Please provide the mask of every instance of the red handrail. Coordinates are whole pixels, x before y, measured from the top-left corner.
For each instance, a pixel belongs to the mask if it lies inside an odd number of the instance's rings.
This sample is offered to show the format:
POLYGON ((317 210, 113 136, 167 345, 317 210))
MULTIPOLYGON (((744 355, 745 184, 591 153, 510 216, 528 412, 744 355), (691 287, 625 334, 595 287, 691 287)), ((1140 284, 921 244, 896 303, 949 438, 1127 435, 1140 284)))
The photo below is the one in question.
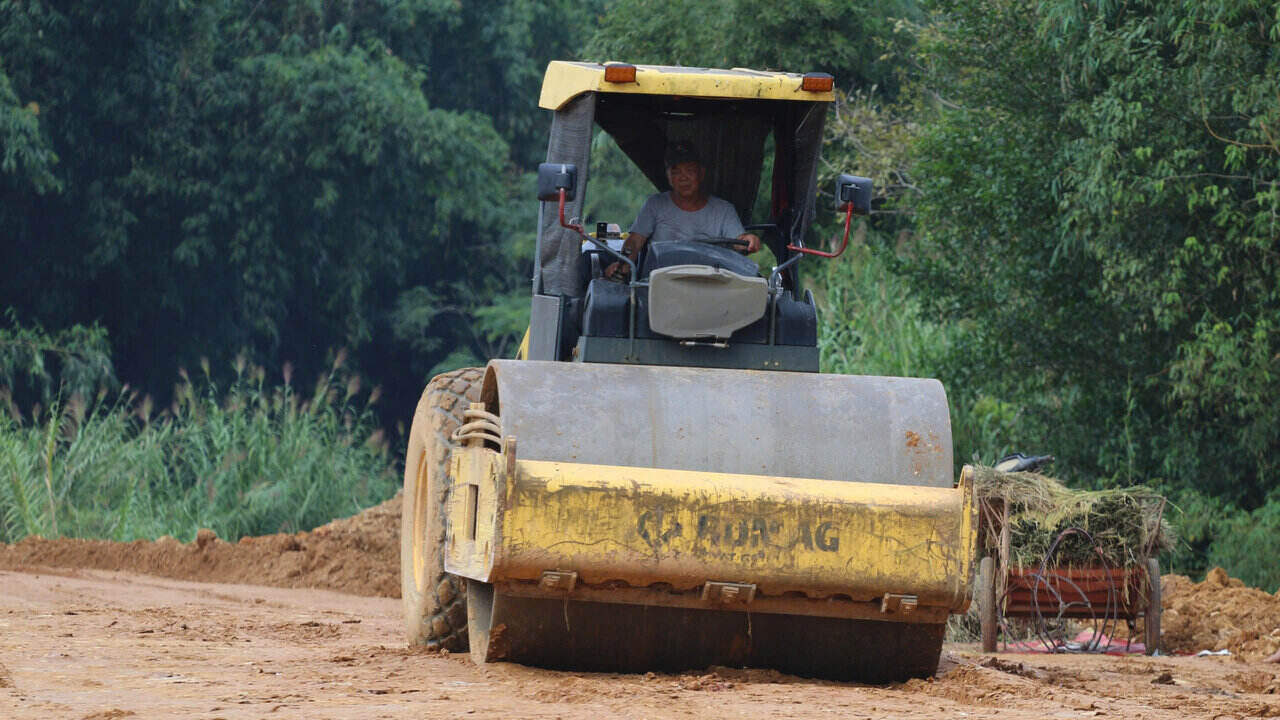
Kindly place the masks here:
POLYGON ((559 222, 562 227, 576 231, 580 235, 586 236, 580 225, 574 225, 566 223, 564 215, 565 211, 566 197, 566 188, 560 188, 558 201, 559 211, 559 222))
POLYGON ((847 247, 851 224, 851 220, 853 212, 853 203, 851 202, 846 205, 846 218, 843 241, 838 251, 831 253, 819 250, 806 248, 789 244, 786 248, 792 251, 828 258, 835 258, 841 255, 847 247))

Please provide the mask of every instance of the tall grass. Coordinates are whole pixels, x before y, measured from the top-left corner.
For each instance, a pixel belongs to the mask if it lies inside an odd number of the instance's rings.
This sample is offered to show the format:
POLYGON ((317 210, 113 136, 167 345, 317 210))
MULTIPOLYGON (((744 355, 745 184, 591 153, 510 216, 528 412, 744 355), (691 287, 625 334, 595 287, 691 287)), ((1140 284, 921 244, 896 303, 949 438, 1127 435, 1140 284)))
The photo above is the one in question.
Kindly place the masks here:
POLYGON ((155 414, 149 400, 123 394, 85 399, 78 394, 23 413, 9 400, 0 421, 0 541, 13 542, 28 535, 86 537, 128 540, 169 535, 188 541, 199 528, 210 528, 225 538, 309 529, 334 518, 348 515, 391 496, 398 487, 394 464, 370 411, 379 391, 364 394, 356 377, 343 372, 341 355, 308 395, 294 390, 287 365, 283 384, 267 387, 264 370, 238 361, 234 381, 222 389, 214 383, 206 365, 196 382, 183 372, 170 407, 155 414))
POLYGON ((984 382, 967 377, 964 366, 956 361, 966 342, 973 342, 964 324, 949 324, 927 317, 905 280, 893 272, 889 250, 860 243, 852 244, 843 257, 824 266, 816 275, 814 291, 819 307, 819 342, 822 372, 909 377, 928 377, 941 379, 948 394, 957 472, 961 464, 975 460, 988 464, 1012 450, 1044 451, 1024 444, 1027 439, 1017 406, 983 393, 984 382))
POLYGON ((928 376, 935 373, 951 344, 955 331, 921 316, 918 303, 912 298, 905 281, 892 273, 886 256, 865 245, 851 246, 843 257, 827 264, 819 276, 815 292, 820 308, 819 346, 823 372, 910 377, 928 376))

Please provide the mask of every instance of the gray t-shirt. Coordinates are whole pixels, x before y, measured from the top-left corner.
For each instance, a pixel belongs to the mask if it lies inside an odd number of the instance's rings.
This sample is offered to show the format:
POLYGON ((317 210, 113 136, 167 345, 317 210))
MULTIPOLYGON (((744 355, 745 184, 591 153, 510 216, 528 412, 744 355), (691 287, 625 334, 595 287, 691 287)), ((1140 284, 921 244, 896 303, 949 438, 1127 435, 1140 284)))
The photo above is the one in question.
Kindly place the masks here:
POLYGON ((729 202, 713 196, 709 197, 705 207, 691 213, 677 207, 671 198, 670 191, 651 195, 643 205, 630 231, 643 235, 650 241, 687 241, 711 238, 736 238, 745 232, 737 213, 729 202))

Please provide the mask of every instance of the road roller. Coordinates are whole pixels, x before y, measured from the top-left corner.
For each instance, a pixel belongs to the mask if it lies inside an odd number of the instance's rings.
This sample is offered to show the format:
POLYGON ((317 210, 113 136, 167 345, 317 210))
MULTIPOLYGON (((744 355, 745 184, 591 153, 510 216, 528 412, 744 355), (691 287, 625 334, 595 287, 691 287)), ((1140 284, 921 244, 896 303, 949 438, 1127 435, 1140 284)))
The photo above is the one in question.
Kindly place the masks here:
POLYGON ((477 663, 500 661, 587 671, 675 671, 719 666, 772 668, 807 677, 886 683, 936 672, 947 618, 969 604, 977 519, 970 471, 955 476, 947 397, 936 379, 839 375, 819 373, 817 306, 801 282, 801 262, 831 261, 844 249, 852 216, 871 210, 871 181, 845 174, 835 181, 834 204, 844 216, 844 241, 824 250, 806 243, 817 208, 817 180, 824 120, 834 95, 831 75, 557 61, 547 67, 539 103, 552 114, 546 161, 538 170, 539 217, 529 330, 517 356, 437 376, 428 384, 416 411, 406 453, 401 558, 405 624, 409 643, 470 654, 477 663), (582 222, 594 136, 606 132, 658 191, 668 190, 663 149, 683 140, 699 148, 708 193, 728 201, 774 255, 767 269, 736 251, 734 238, 648 243, 635 258, 624 252, 606 221, 587 232, 582 222))

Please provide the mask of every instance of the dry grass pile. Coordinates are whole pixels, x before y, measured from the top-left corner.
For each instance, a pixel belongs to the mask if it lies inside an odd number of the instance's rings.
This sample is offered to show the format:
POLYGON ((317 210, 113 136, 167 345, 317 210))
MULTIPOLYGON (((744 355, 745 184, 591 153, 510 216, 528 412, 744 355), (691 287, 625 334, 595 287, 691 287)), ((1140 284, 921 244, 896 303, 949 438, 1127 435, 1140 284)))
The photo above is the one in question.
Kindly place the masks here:
POLYGON ((1174 546, 1174 532, 1164 518, 1165 498, 1142 486, 1095 491, 1072 490, 1053 478, 1030 472, 1004 473, 989 467, 975 467, 975 484, 986 530, 983 534, 986 553, 1002 558, 1005 567, 1037 567, 1047 560, 1050 566, 1105 566, 1125 568, 1143 565, 1146 559, 1174 546), (1001 537, 1000 528, 1007 523, 1008 541, 1001 537))

